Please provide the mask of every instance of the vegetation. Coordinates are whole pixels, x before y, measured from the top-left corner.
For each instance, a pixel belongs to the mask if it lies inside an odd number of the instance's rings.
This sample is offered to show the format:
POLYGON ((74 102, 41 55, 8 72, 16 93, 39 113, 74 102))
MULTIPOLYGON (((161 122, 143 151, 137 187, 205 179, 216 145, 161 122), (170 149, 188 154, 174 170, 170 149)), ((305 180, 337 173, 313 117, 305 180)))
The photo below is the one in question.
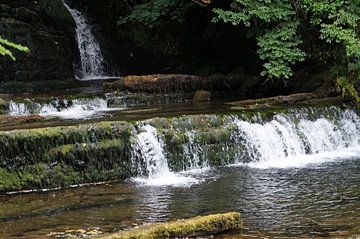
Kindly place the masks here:
POLYGON ((350 94, 358 101, 354 85, 359 80, 360 62, 360 39, 359 35, 360 13, 360 2, 356 1, 337 0, 333 1, 327 0, 307 0, 303 1, 283 0, 257 0, 253 1, 245 0, 235 0, 231 4, 229 9, 214 8, 215 17, 213 21, 217 22, 221 21, 230 23, 234 25, 244 24, 248 29, 248 35, 257 39, 258 53, 263 62, 264 69, 261 74, 270 78, 290 78, 293 74, 293 66, 297 63, 309 58, 326 63, 337 77, 337 85, 344 94, 350 94))
POLYGON ((16 44, 9 41, 0 37, 0 55, 5 56, 9 56, 14 62, 16 59, 13 54, 7 47, 13 48, 20 51, 27 53, 29 53, 29 49, 25 46, 19 45, 21 44, 16 44))
POLYGON ((172 0, 154 0, 150 1, 146 1, 135 5, 133 9, 129 15, 125 17, 120 17, 118 24, 133 23, 137 23, 145 25, 146 27, 153 28, 170 21, 180 23, 184 22, 186 10, 192 5, 192 1, 172 0))

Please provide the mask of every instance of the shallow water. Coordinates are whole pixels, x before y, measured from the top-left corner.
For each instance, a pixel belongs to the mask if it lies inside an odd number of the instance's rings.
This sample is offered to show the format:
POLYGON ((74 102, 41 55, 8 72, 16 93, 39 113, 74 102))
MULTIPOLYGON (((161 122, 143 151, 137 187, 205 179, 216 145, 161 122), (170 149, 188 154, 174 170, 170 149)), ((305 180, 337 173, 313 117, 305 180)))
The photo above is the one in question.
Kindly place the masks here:
POLYGON ((180 187, 168 186, 146 186, 137 184, 130 180, 126 183, 120 183, 74 189, 67 189, 51 192, 0 196, 0 238, 41 238, 52 232, 60 232, 72 229, 86 229, 97 227, 106 232, 116 231, 137 224, 183 218, 212 213, 231 211, 240 211, 246 224, 246 230, 232 235, 221 236, 221 238, 233 238, 242 236, 299 237, 330 237, 360 234, 360 158, 348 159, 333 159, 335 161, 301 167, 268 168, 264 169, 242 165, 191 172, 191 177, 198 179, 198 183, 180 187))

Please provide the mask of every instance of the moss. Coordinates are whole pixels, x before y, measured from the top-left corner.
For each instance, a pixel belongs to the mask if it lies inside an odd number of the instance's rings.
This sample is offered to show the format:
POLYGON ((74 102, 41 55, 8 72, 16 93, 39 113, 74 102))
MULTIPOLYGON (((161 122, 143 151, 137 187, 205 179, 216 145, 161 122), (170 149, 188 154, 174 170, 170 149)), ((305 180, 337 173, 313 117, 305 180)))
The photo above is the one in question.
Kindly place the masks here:
POLYGON ((193 237, 205 235, 210 235, 217 234, 231 230, 239 230, 243 228, 243 222, 240 217, 240 214, 236 212, 229 212, 229 213, 209 215, 207 216, 191 218, 192 219, 181 220, 165 223, 154 224, 121 232, 99 237, 97 238, 120 239, 151 239, 170 238, 193 237))
POLYGON ((1 182, 0 191, 18 190, 51 187, 67 186, 73 184, 94 182, 98 181, 123 179, 131 176, 130 148, 129 141, 131 130, 131 126, 125 122, 100 122, 100 123, 72 126, 9 131, 0 133, 0 156, 1 182))
POLYGON ((0 98, 0 114, 4 114, 8 109, 8 103, 4 100, 0 98))

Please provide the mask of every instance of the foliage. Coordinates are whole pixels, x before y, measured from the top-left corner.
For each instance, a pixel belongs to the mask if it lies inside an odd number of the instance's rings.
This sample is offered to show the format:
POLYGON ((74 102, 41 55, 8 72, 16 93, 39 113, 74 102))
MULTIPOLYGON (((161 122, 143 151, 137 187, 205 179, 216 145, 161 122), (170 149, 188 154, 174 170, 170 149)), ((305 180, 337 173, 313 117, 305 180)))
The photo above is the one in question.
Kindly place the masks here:
POLYGON ((342 96, 351 96, 354 100, 355 102, 360 103, 360 98, 354 85, 348 78, 344 77, 339 77, 336 82, 336 86, 338 91, 341 92, 342 96))
POLYGON ((256 37, 259 48, 258 53, 264 62, 264 70, 261 74, 265 76, 279 78, 283 77, 288 78, 292 75, 292 71, 290 67, 298 61, 303 61, 306 54, 297 47, 303 42, 297 35, 297 29, 299 22, 296 18, 296 12, 289 1, 283 0, 272 1, 270 0, 258 0, 254 1, 248 0, 235 0, 231 6, 231 10, 215 9, 214 12, 218 15, 214 18, 214 22, 222 21, 231 23, 234 25, 243 24, 248 27, 253 27, 257 28, 261 27, 262 31, 256 37))
POLYGON ((360 2, 347 0, 306 0, 302 1, 290 0, 233 0, 229 9, 213 9, 216 15, 213 21, 217 22, 221 21, 235 25, 244 24, 249 30, 249 32, 256 32, 255 36, 259 48, 258 53, 260 57, 264 62, 264 70, 261 74, 273 78, 289 78, 293 73, 292 67, 298 62, 304 61, 306 56, 316 55, 308 50, 303 44, 305 37, 313 37, 323 45, 329 46, 327 51, 334 50, 336 54, 326 54, 333 57, 331 67, 341 67, 346 68, 346 74, 337 77, 343 82, 345 78, 350 82, 354 76, 358 77, 360 68, 360 44, 359 32, 360 16, 360 2), (303 33, 316 33, 306 35, 303 33))
POLYGON ((173 22, 182 23, 185 19, 185 15, 187 8, 193 5, 192 1, 174 0, 148 0, 146 1, 135 5, 133 9, 128 16, 122 17, 119 18, 118 24, 133 23, 139 23, 144 25, 149 28, 153 28, 157 26, 161 25, 162 22, 173 22))
POLYGON ((10 50, 5 47, 10 47, 26 53, 30 52, 29 51, 29 49, 27 47, 17 44, 11 42, 7 40, 0 37, 0 55, 4 56, 8 56, 13 60, 15 61, 16 59, 10 50))

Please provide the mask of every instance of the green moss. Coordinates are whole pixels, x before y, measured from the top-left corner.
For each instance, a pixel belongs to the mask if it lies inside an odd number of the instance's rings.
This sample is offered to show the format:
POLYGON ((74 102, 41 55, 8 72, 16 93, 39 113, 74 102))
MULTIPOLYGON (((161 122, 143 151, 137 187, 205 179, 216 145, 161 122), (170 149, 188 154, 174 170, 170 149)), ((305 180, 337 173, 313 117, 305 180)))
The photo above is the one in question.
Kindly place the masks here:
POLYGON ((195 237, 203 235, 210 235, 217 234, 231 230, 239 230, 243 228, 243 222, 240 217, 240 214, 236 212, 229 212, 229 213, 209 215, 207 216, 191 218, 192 219, 181 220, 165 223, 154 224, 121 232, 99 237, 97 238, 128 239, 151 239, 170 238, 174 238, 195 237))
POLYGON ((8 103, 4 100, 0 98, 0 114, 4 114, 8 109, 8 103))
POLYGON ((65 186, 73 184, 94 182, 98 181, 123 179, 127 177, 131 176, 130 150, 129 140, 132 126, 125 122, 100 122, 100 123, 61 127, 45 128, 26 130, 19 130, 4 132, 0 132, 0 166, 2 178, 0 178, 1 182, 0 191, 18 190, 51 187, 65 186))

